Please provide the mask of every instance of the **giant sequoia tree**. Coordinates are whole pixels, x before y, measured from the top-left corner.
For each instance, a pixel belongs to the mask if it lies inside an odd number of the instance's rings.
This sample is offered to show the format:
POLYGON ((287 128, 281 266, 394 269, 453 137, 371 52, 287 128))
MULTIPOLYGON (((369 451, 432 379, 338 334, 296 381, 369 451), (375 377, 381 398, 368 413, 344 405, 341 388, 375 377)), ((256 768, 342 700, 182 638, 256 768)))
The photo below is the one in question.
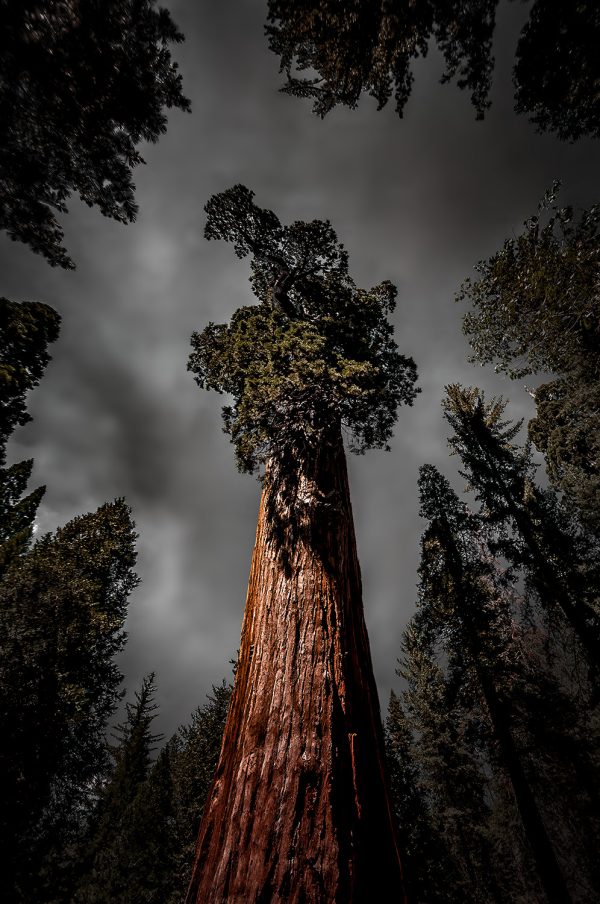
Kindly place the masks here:
POLYGON ((208 201, 206 236, 232 242, 239 257, 251 256, 251 284, 260 303, 237 310, 229 324, 213 325, 194 335, 190 366, 200 386, 231 394, 234 403, 224 409, 225 427, 235 446, 239 468, 249 471, 264 467, 262 495, 234 691, 215 780, 203 815, 188 902, 362 902, 403 898, 401 870, 393 815, 386 783, 381 723, 366 631, 342 437, 344 430, 356 451, 387 446, 399 405, 415 399, 415 362, 399 354, 387 316, 394 308, 396 289, 386 282, 368 291, 358 289, 348 274, 347 257, 329 222, 294 223, 283 227, 273 212, 256 207, 251 191, 238 185, 208 201))

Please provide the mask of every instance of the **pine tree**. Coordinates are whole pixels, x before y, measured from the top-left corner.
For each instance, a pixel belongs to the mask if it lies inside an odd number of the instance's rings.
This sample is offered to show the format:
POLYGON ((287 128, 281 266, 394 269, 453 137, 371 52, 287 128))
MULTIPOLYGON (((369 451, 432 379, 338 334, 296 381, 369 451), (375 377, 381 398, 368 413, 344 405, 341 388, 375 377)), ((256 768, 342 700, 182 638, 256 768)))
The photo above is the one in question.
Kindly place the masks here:
POLYGON ((215 688, 207 703, 198 707, 188 725, 182 725, 151 763, 151 753, 160 736, 151 733, 151 724, 156 714, 153 675, 144 680, 134 704, 127 704, 127 720, 117 730, 118 743, 112 750, 113 768, 99 796, 87 833, 87 842, 80 846, 74 872, 83 872, 74 900, 83 904, 100 904, 117 900, 122 904, 181 904, 189 882, 203 802, 207 796, 220 752, 223 730, 232 688, 224 682, 215 688))
POLYGON ((563 516, 554 494, 541 492, 534 483, 531 453, 527 445, 521 450, 512 443, 521 425, 503 420, 506 402, 494 399, 488 405, 479 390, 452 385, 447 388, 447 398, 444 404, 446 418, 454 432, 448 443, 460 457, 465 471, 460 472, 468 479, 491 524, 495 525, 498 536, 497 546, 513 565, 523 567, 529 585, 548 614, 562 614, 575 633, 596 668, 600 660, 600 612, 598 608, 598 546, 577 528, 577 523, 563 516))
POLYGON ((91 783, 104 764, 103 730, 118 701, 121 674, 113 659, 125 641, 123 627, 128 597, 138 582, 133 570, 135 559, 135 536, 128 506, 119 500, 75 520, 38 541, 27 555, 12 562, 0 584, 0 709, 4 731, 0 748, 0 779, 3 804, 0 828, 3 850, 11 867, 3 873, 4 900, 24 902, 36 898, 28 883, 37 881, 40 866, 49 846, 60 844, 60 833, 71 817, 76 820, 91 783))
POLYGON ((126 719, 116 730, 117 745, 112 750, 113 766, 107 782, 100 792, 98 802, 92 818, 84 861, 88 865, 73 901, 83 904, 103 904, 116 901, 123 903, 162 901, 157 895, 164 873, 162 858, 168 855, 168 843, 161 850, 161 842, 168 841, 167 823, 170 815, 172 793, 168 750, 160 756, 155 766, 153 781, 149 781, 153 751, 161 736, 152 733, 151 726, 157 712, 154 697, 156 690, 153 672, 143 680, 140 691, 135 693, 135 702, 126 704, 126 719))
POLYGON ((47 348, 49 343, 57 341, 61 317, 48 305, 37 303, 16 303, 0 297, 0 345, 2 357, 0 367, 0 446, 3 454, 6 442, 16 426, 25 424, 32 419, 26 412, 26 401, 28 392, 37 386, 50 359, 47 348))
POLYGON ((421 783, 415 751, 411 722, 404 710, 400 699, 392 690, 385 725, 385 736, 391 795, 399 827, 400 848, 403 854, 403 864, 406 889, 408 899, 426 904, 446 904, 457 897, 452 890, 456 890, 458 881, 444 844, 434 826, 430 805, 421 783))
POLYGON ((217 772, 201 824, 196 859, 187 901, 206 904, 236 897, 249 902, 270 899, 355 902, 402 895, 401 874, 393 816, 385 777, 382 729, 362 608, 361 589, 342 439, 343 426, 359 451, 388 444, 399 403, 414 400, 415 363, 398 353, 387 318, 394 305, 396 290, 387 282, 367 292, 357 288, 348 274, 347 257, 329 222, 281 224, 273 212, 257 208, 250 191, 238 185, 208 201, 206 236, 231 241, 239 257, 252 256, 252 287, 260 303, 236 311, 229 325, 210 325, 194 338, 190 366, 201 386, 232 394, 234 403, 224 409, 225 427, 235 446, 239 466, 246 471, 264 465, 263 489, 234 691, 217 772))
POLYGON ((412 738, 411 753, 419 791, 426 804, 429 815, 423 834, 432 846, 434 860, 421 867, 420 882, 428 878, 422 901, 475 902, 494 902, 502 900, 497 879, 497 871, 487 830, 490 811, 485 763, 481 740, 483 717, 479 696, 473 690, 472 675, 464 668, 461 682, 450 682, 437 658, 422 618, 410 622, 403 638, 403 655, 398 673, 406 682, 407 688, 403 695, 403 705, 412 738))
POLYGON ((171 58, 169 45, 184 40, 166 9, 156 6, 156 0, 24 0, 0 3, 0 228, 45 256, 52 266, 74 267, 62 244, 63 232, 55 213, 66 213, 68 200, 74 191, 88 206, 97 206, 103 214, 124 223, 134 220, 137 212, 131 170, 144 161, 138 147, 144 141, 155 142, 166 129, 165 108, 189 109, 189 102, 181 93, 181 78, 171 58))

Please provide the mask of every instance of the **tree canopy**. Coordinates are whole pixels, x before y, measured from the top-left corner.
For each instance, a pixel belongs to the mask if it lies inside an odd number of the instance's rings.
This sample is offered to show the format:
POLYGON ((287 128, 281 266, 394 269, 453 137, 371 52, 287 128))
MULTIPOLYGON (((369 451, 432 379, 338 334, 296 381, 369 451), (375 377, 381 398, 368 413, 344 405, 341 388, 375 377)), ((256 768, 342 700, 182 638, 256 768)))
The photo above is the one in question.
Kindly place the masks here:
POLYGON ((0 225, 13 239, 25 242, 53 265, 74 266, 62 244, 63 231, 55 214, 66 212, 69 197, 76 192, 87 205, 99 207, 101 213, 124 223, 134 220, 137 214, 131 170, 144 160, 137 146, 143 141, 155 142, 166 129, 165 108, 189 109, 189 101, 182 95, 181 80, 168 45, 184 40, 166 9, 156 6, 156 0, 10 0, 0 3, 0 225))
POLYGON ((477 0, 466 5, 455 0, 441 4, 428 0, 416 4, 407 0, 390 4, 387 0, 354 0, 350 4, 327 0, 321 3, 301 1, 269 0, 269 24, 266 29, 271 49, 281 57, 281 71, 287 74, 286 93, 314 100, 314 112, 323 117, 339 103, 355 109, 363 92, 370 94, 382 109, 393 94, 398 115, 402 115, 413 86, 412 62, 417 58, 427 54, 429 42, 434 39, 444 57, 445 69, 442 81, 457 80, 458 86, 469 90, 479 118, 489 104, 487 100, 493 65, 491 46, 497 0, 477 0), (314 70, 315 77, 302 78, 293 73, 314 70))
POLYGON ((600 325, 597 315, 599 286, 598 273, 600 258, 600 204, 578 213, 569 206, 560 207, 556 202, 557 182, 544 198, 536 214, 525 221, 521 233, 506 240, 501 249, 476 265, 477 280, 465 279, 457 300, 470 303, 473 309, 464 315, 464 331, 472 346, 475 360, 482 363, 496 362, 497 368, 515 378, 537 373, 572 374, 579 372, 597 377, 600 373, 600 325))
POLYGON ((464 315, 463 328, 473 350, 473 361, 492 363, 513 378, 550 373, 557 378, 535 389, 537 416, 530 424, 530 436, 546 457, 549 476, 574 501, 590 529, 599 533, 600 467, 598 456, 598 400, 600 393, 600 324, 599 320, 600 204, 578 212, 567 206, 557 206, 555 185, 543 200, 537 214, 526 220, 521 233, 506 240, 500 250, 475 267, 479 278, 464 280, 457 300, 470 303, 471 309, 464 315))
MULTIPOLYGON (((355 109, 363 92, 373 96, 381 110, 393 95, 397 112, 401 117, 413 87, 413 61, 426 55, 431 44, 436 43, 446 65, 441 82, 456 81, 459 88, 468 90, 478 119, 490 105, 488 98, 494 64, 492 45, 498 0, 448 0, 444 2, 401 0, 355 0, 341 4, 338 0, 269 0, 267 33, 270 47, 281 59, 280 71, 286 73, 285 93, 313 100, 313 111, 322 117, 339 104, 355 109)), ((560 139, 574 140, 584 135, 600 136, 600 66, 597 49, 600 32, 600 12, 595 2, 557 3, 552 0, 536 0, 518 42, 514 72, 516 111, 527 114, 540 131, 555 131, 560 139)))
POLYGON ((573 141, 584 136, 600 137, 600 60, 597 50, 600 39, 600 8, 594 0, 571 2, 556 2, 552 0, 536 0, 531 9, 530 17, 522 32, 518 43, 514 71, 516 111, 527 114, 540 131, 555 132, 560 139, 573 141))
POLYGON ((400 403, 412 404, 415 395, 416 367, 413 360, 399 354, 387 316, 395 309, 396 288, 387 281, 367 291, 358 288, 348 274, 348 258, 329 221, 296 222, 284 227, 272 211, 259 208, 253 201, 254 193, 240 184, 212 197, 207 205, 206 237, 231 242, 238 257, 251 256, 251 285, 260 303, 236 310, 229 324, 209 324, 202 332, 193 334, 189 367, 200 387, 232 394, 233 404, 223 408, 225 431, 232 437, 240 470, 251 472, 278 450, 318 442, 332 428, 346 427, 354 451, 387 447, 400 403))

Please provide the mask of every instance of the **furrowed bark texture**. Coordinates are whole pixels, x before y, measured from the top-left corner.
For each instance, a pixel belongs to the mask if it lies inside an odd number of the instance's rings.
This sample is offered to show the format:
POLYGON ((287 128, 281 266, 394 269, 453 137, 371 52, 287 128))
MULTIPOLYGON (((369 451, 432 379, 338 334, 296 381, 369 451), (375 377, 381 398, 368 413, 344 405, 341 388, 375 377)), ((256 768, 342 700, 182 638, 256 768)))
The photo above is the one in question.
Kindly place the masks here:
POLYGON ((332 439, 294 462, 271 461, 265 478, 253 555, 234 692, 215 778, 202 820, 192 878, 185 904, 266 904, 273 901, 289 904, 380 904, 405 901, 395 825, 385 777, 381 720, 362 605, 361 584, 341 435, 337 431, 332 439))

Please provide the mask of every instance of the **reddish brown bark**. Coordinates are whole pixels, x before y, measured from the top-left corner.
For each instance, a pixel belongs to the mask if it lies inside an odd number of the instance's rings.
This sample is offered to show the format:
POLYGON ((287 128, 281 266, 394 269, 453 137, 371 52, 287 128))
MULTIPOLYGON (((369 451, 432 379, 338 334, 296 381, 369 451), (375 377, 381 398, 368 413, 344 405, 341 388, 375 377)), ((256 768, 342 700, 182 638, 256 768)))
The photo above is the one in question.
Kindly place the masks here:
POLYGON ((341 435, 337 435, 295 466, 272 462, 265 478, 252 563, 234 692, 215 780, 204 812, 187 904, 254 904, 272 902, 291 904, 379 904, 405 901, 393 816, 384 771, 381 720, 362 605, 361 584, 341 435))

